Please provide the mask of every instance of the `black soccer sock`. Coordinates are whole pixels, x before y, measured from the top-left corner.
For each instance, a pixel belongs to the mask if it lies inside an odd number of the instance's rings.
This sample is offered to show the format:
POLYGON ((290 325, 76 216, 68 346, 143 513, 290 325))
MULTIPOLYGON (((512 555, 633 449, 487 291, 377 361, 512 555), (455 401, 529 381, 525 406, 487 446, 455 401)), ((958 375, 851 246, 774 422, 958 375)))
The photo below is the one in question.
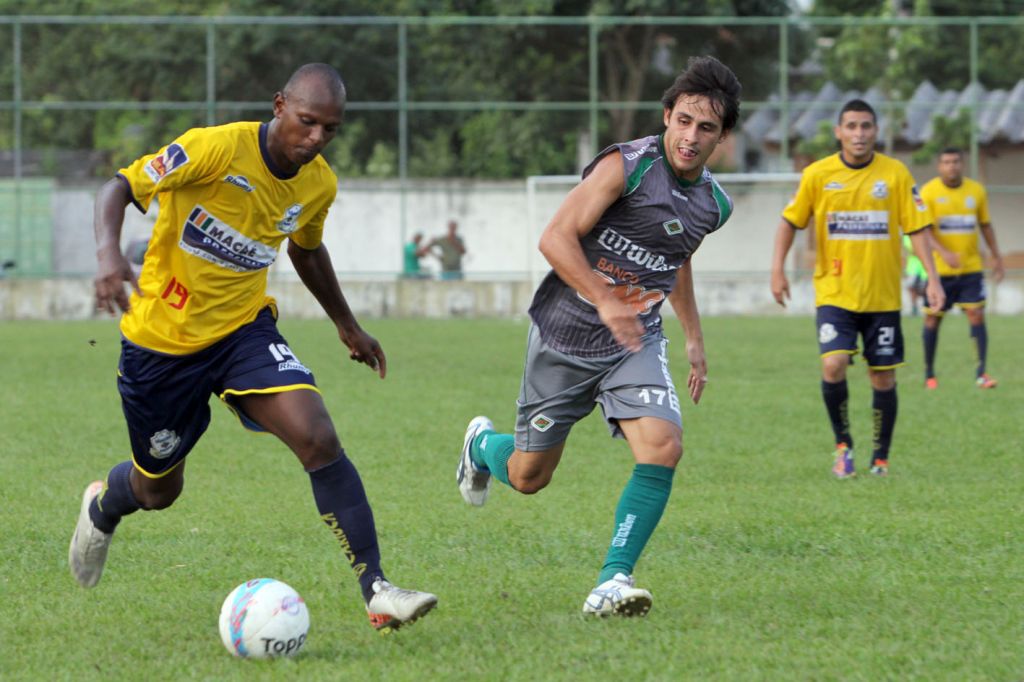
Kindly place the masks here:
POLYGON ((372 586, 375 579, 384 577, 380 565, 380 555, 373 516, 362 482, 354 466, 341 448, 338 458, 329 464, 308 472, 311 481, 314 498, 322 519, 340 543, 346 559, 355 572, 360 584, 364 598, 368 603, 373 594, 372 586))
POLYGON ((924 350, 925 370, 925 379, 934 377, 934 360, 937 346, 938 332, 938 328, 931 329, 925 326, 922 331, 922 337, 924 350))
POLYGON ((896 386, 889 390, 883 391, 875 389, 873 393, 873 421, 874 427, 873 460, 887 460, 897 415, 897 397, 896 386))
POLYGON ((106 533, 113 533, 122 517, 133 513, 141 508, 131 488, 130 477, 133 466, 132 461, 124 461, 113 467, 108 474, 103 491, 93 500, 89 507, 89 515, 94 525, 100 530, 106 533))
POLYGON ((986 369, 987 343, 987 330, 984 322, 976 325, 970 325, 970 334, 975 343, 978 360, 976 375, 978 377, 985 373, 986 369))
POLYGON ((835 436, 836 444, 843 443, 853 449, 853 440, 850 431, 848 412, 848 389, 846 379, 836 383, 832 383, 822 380, 821 387, 824 400, 828 414, 835 436))

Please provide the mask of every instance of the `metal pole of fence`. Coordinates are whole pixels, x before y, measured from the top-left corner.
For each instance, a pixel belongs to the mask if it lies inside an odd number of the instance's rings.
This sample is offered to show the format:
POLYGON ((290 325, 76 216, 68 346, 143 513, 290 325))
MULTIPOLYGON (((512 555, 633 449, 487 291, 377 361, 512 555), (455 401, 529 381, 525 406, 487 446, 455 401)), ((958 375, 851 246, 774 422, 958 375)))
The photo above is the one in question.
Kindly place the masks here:
POLYGON ((598 65, 599 48, 598 50, 599 28, 597 23, 592 16, 588 29, 589 46, 588 63, 589 121, 590 138, 589 143, 590 148, 589 153, 590 158, 596 156, 598 148, 598 107, 599 91, 598 80, 599 76, 598 65))
POLYGON ((206 25, 206 120, 208 126, 213 126, 216 122, 216 79, 215 63, 216 59, 215 46, 215 25, 211 22, 206 25))
POLYGON ((788 71, 789 25, 787 21, 783 20, 779 22, 779 86, 781 109, 781 125, 780 156, 781 164, 784 168, 789 156, 789 75, 788 71))
POLYGON ((978 178, 979 161, 978 156, 979 149, 978 120, 978 90, 980 86, 978 75, 978 22, 972 20, 969 25, 970 29, 970 82, 972 95, 971 100, 970 155, 970 173, 972 177, 978 178))
POLYGON ((408 75, 407 62, 408 58, 407 29, 406 23, 402 22, 398 24, 398 105, 399 167, 400 219, 400 240, 403 247, 407 241, 408 225, 407 207, 408 151, 409 142, 408 135, 408 100, 407 79, 408 75))
POLYGON ((22 117, 22 23, 16 19, 13 25, 13 76, 14 118, 14 175, 13 258, 15 262, 15 272, 23 261, 21 250, 23 160, 22 117))

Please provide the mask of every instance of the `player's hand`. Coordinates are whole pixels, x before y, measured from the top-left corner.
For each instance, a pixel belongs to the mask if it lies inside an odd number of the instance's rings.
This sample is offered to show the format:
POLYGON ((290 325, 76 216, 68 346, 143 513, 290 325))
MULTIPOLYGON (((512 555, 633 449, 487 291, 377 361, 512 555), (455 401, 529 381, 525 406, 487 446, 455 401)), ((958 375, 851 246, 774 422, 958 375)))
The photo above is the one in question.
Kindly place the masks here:
POLYGON ((361 329, 357 329, 351 332, 340 334, 341 339, 350 350, 350 359, 365 364, 377 372, 382 380, 386 375, 386 357, 378 341, 361 329))
POLYGON ((687 354, 690 365, 690 370, 687 382, 688 392, 694 404, 698 404, 708 381, 708 376, 706 359, 703 344, 693 343, 687 342, 687 354))
POLYGON ((783 307, 786 307, 786 300, 791 298, 789 283, 784 273, 780 271, 771 273, 771 290, 773 297, 777 303, 783 307))
POLYGON ((1005 276, 1005 271, 1003 261, 1001 257, 994 259, 993 270, 993 280, 997 283, 1002 282, 1005 276))
POLYGON ((942 311, 945 303, 945 292, 938 278, 928 278, 926 288, 926 296, 929 306, 932 311, 942 311))
POLYGON ((94 279, 95 303, 97 310, 105 310, 112 315, 120 311, 128 312, 130 308, 129 296, 123 284, 128 281, 138 295, 142 295, 137 278, 129 262, 119 250, 115 252, 107 252, 99 255, 97 273, 94 279))
POLYGON ((631 352, 636 352, 642 349, 642 337, 644 333, 644 328, 633 308, 616 298, 609 296, 597 305, 597 311, 602 322, 612 333, 616 341, 622 346, 631 352))
POLYGON ((961 258, 956 252, 945 250, 940 252, 940 256, 945 263, 951 268, 959 268, 961 264, 961 258))

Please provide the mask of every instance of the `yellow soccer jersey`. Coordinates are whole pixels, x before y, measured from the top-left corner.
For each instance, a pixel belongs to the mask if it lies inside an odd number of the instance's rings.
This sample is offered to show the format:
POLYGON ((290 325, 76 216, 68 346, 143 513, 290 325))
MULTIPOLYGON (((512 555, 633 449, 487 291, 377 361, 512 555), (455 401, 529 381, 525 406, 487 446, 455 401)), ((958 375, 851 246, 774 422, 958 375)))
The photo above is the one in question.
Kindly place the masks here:
POLYGON ((871 161, 864 166, 852 167, 846 164, 838 153, 811 164, 804 170, 797 193, 783 212, 782 217, 796 228, 803 229, 814 217, 817 252, 814 279, 817 306, 830 305, 856 312, 879 312, 899 310, 901 306, 901 233, 910 234, 928 226, 930 219, 909 171, 902 163, 883 154, 875 153, 871 161))
POLYGON ((337 178, 320 156, 290 177, 275 166, 266 149, 267 124, 244 122, 215 127, 191 129, 157 153, 140 158, 118 174, 128 182, 136 206, 145 213, 155 196, 160 208, 138 281, 143 295, 132 294, 130 311, 123 315, 120 329, 129 342, 167 354, 186 354, 204 349, 254 319, 262 308, 275 302, 266 293, 267 270, 277 257, 281 242, 287 237, 303 248, 312 249, 320 245, 325 217, 337 191, 337 178))
POLYGON ((965 177, 957 188, 948 187, 937 176, 922 187, 921 194, 934 220, 934 234, 943 247, 958 254, 961 262, 958 268, 949 267, 936 252, 933 256, 939 276, 959 275, 983 271, 983 264, 979 248, 979 227, 990 222, 987 201, 987 193, 981 184, 965 177))

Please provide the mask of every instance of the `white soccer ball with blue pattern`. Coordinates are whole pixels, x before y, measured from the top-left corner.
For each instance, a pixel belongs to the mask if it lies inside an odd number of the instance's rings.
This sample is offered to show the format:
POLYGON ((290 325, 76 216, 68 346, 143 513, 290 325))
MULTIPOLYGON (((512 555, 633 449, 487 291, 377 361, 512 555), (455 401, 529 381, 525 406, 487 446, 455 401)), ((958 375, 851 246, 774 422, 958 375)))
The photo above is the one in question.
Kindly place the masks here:
POLYGON ((234 656, 249 658, 262 658, 294 656, 301 651, 306 641, 309 627, 309 616, 305 602, 295 590, 284 582, 268 578, 248 580, 234 589, 224 601, 220 614, 219 625, 222 642, 234 656))

